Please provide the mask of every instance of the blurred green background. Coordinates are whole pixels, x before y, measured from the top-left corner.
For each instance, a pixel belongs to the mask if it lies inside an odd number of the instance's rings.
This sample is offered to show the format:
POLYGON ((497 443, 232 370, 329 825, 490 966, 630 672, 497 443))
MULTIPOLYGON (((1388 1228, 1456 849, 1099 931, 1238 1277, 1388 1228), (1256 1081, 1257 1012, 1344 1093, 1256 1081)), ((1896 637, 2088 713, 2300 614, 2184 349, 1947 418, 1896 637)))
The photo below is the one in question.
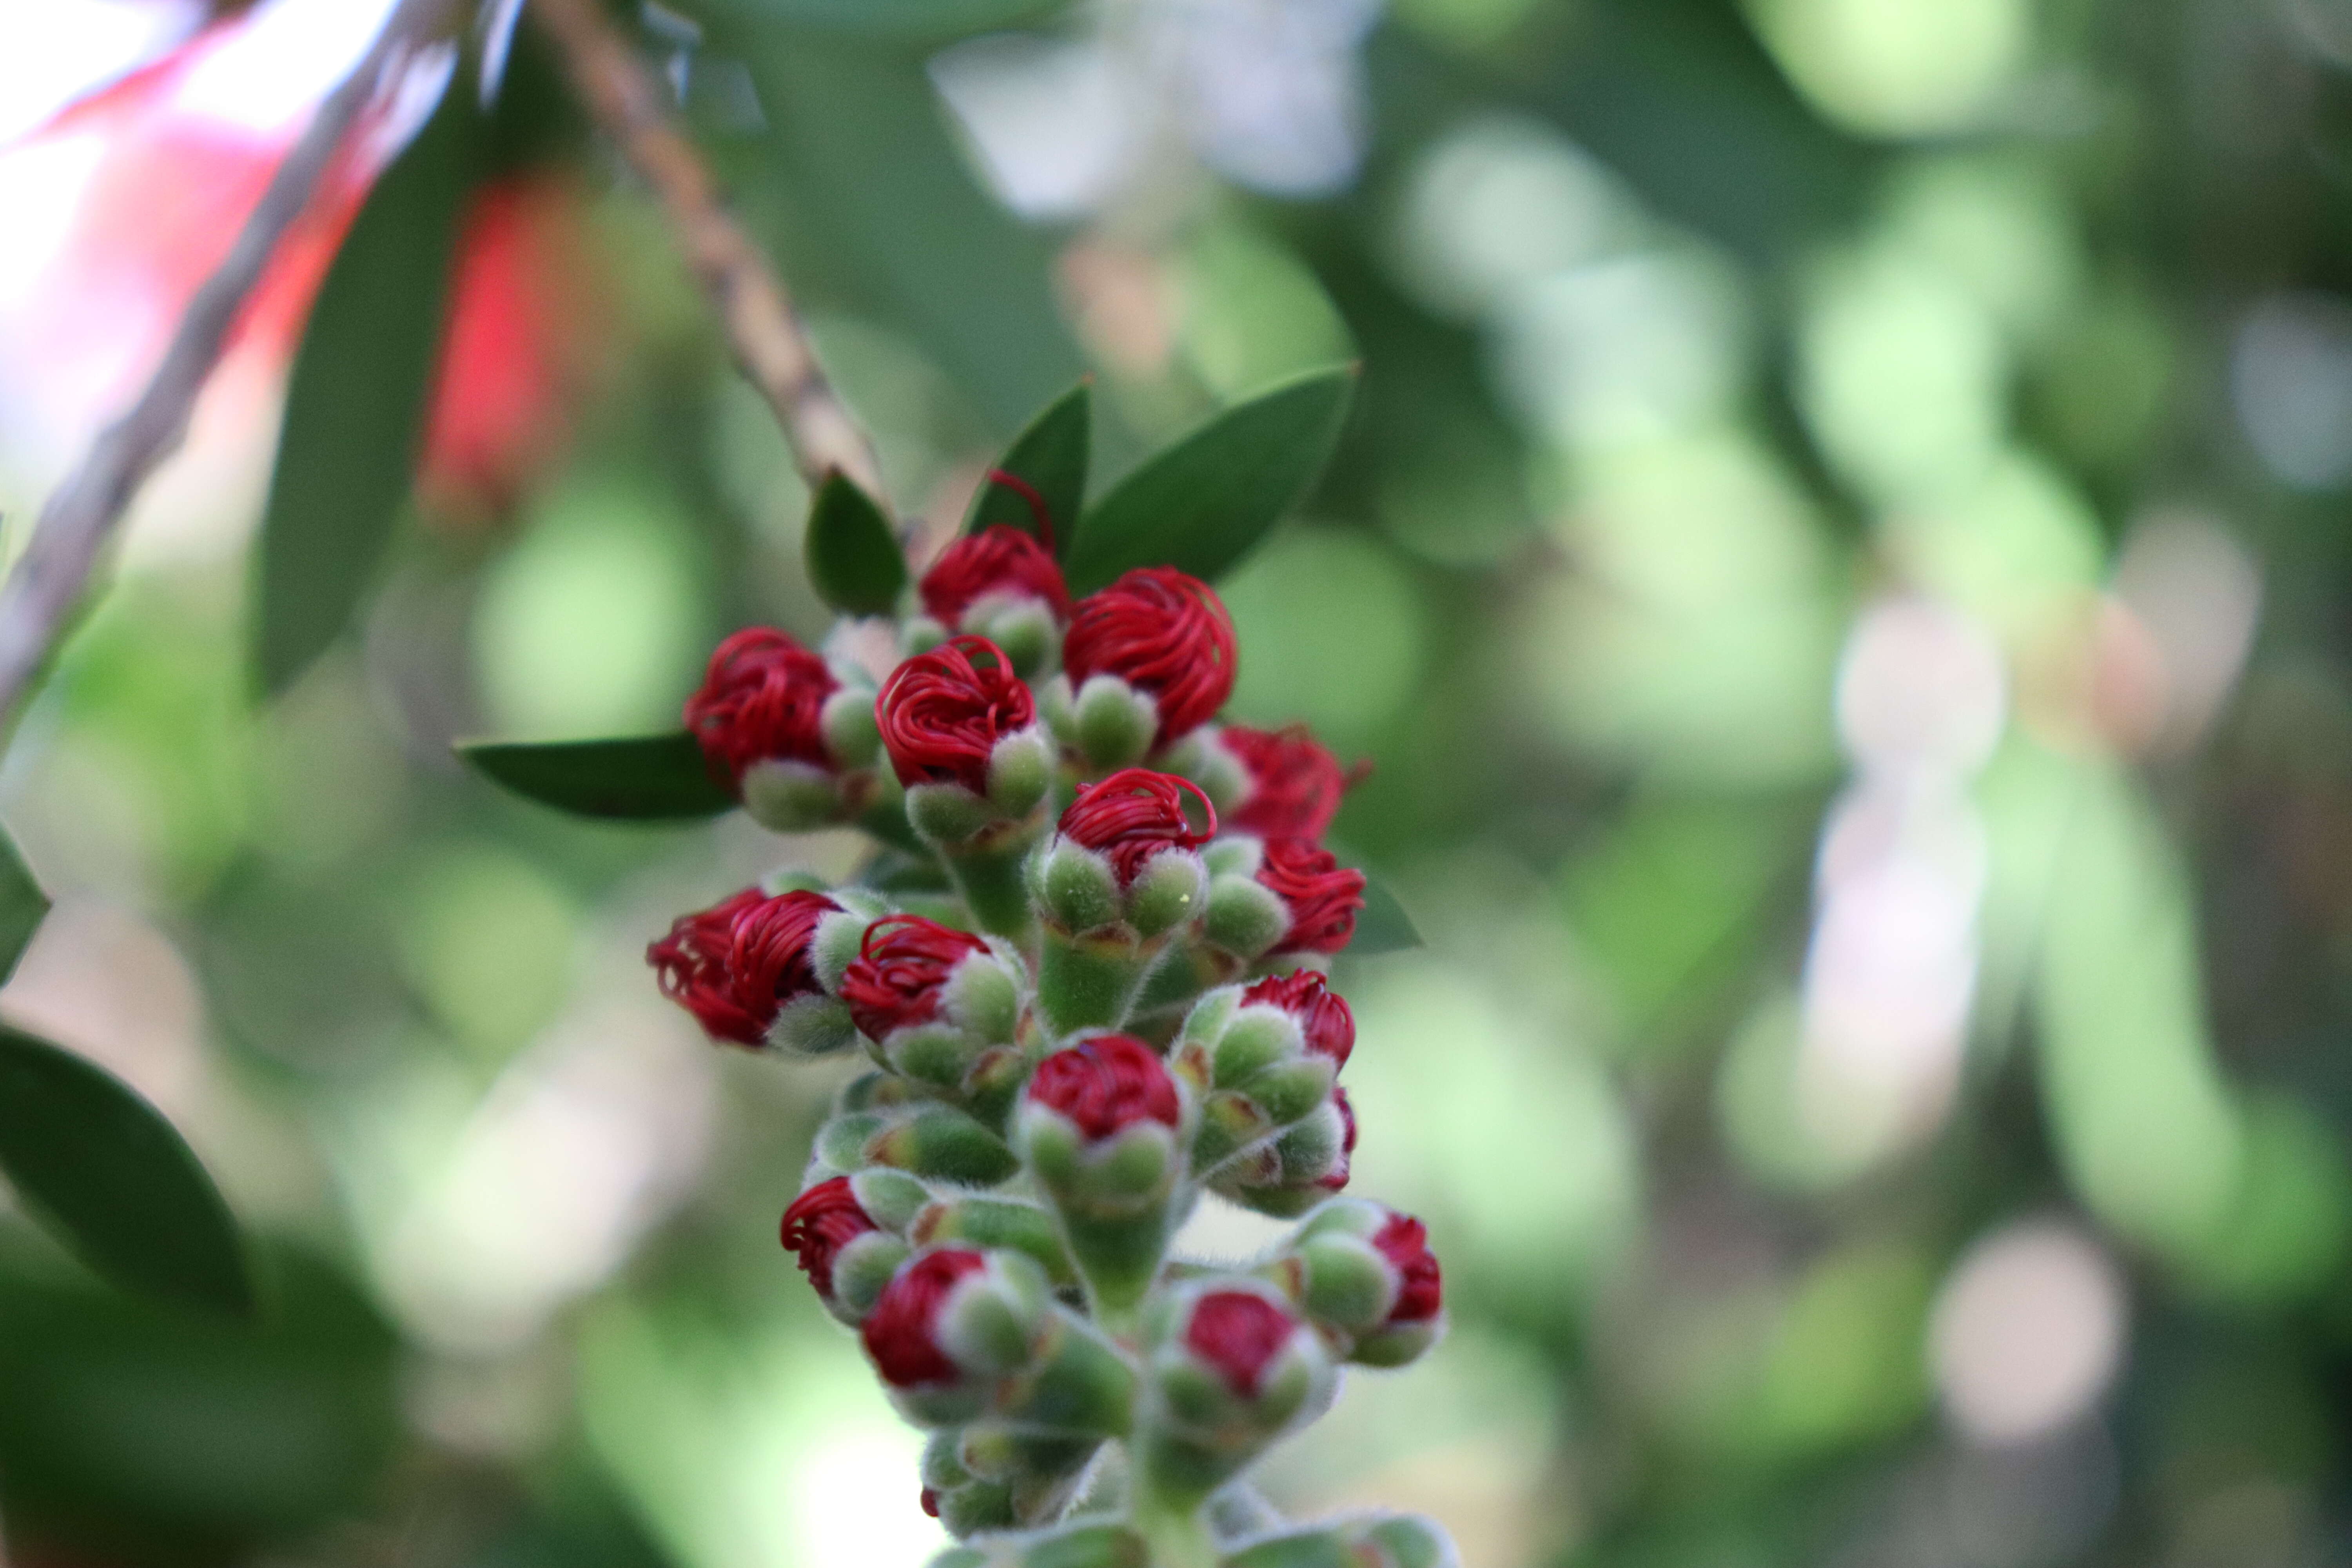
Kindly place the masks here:
MULTIPOLYGON (((1336 831, 1391 879, 1428 946, 1340 965, 1364 1035, 1347 1076, 1364 1129, 1356 1187, 1425 1216, 1446 1269, 1453 1336, 1411 1373, 1357 1378, 1337 1414, 1265 1467, 1268 1490, 1305 1512, 1371 1500, 1437 1514, 1475 1568, 2050 1568, 2072 1563, 2289 1568, 2352 1560, 2352 3, 2322 0, 1109 0, 1065 11, 984 0, 677 0, 623 13, 796 290, 905 507, 946 528, 1004 437, 1083 371, 1096 375, 1108 469, 1288 371, 1358 357, 1366 370, 1340 454, 1307 507, 1223 584, 1244 646, 1236 715, 1307 721, 1371 772, 1336 831)), ((667 726, 717 637, 751 620, 822 630, 797 563, 803 493, 764 406, 735 375, 649 206, 576 121, 527 22, 508 68, 491 182, 534 216, 520 272, 527 416, 440 453, 339 642, 273 703, 248 696, 249 542, 276 424, 274 391, 220 403, 138 516, 116 578, 7 752, 0 809, 59 905, 0 1007, 122 1072, 182 1124, 255 1236, 270 1310, 254 1329, 162 1315, 110 1296, 0 1208, 0 1516, 15 1568, 376 1564, 429 1568, 897 1568, 940 1541, 915 1506, 917 1448, 774 1240, 835 1068, 788 1067, 709 1047, 658 998, 639 953, 667 921, 785 861, 843 871, 850 840, 581 825, 501 797, 452 764, 452 737, 593 735, 667 726)), ((39 416, 58 363, 1 358, 0 489, 21 521, 72 450, 39 416)), ((1246 1224, 1212 1216, 1208 1245, 1251 1246, 1246 1224)))

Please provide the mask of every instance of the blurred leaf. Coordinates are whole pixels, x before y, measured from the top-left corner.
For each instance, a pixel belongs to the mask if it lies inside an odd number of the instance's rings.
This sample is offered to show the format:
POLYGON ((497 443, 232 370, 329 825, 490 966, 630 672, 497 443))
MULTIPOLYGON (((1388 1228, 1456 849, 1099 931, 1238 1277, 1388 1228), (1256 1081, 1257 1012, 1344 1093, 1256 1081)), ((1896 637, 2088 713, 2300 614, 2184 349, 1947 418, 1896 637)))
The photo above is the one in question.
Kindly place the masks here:
POLYGON ((37 883, 12 839, 0 832, 0 980, 5 980, 14 970, 50 907, 50 901, 37 883))
POLYGON ((1407 912, 1386 884, 1368 874, 1363 895, 1364 902, 1357 916, 1355 932, 1346 951, 1361 958, 1419 948, 1423 942, 1407 912))
POLYGON ((728 790, 711 778, 698 741, 681 731, 672 735, 539 743, 461 742, 454 749, 477 771, 512 792, 537 802, 582 816, 609 819, 658 821, 708 817, 733 808, 737 803, 728 790))
POLYGON ((1071 590, 1090 593, 1132 567, 1170 563, 1204 580, 1215 578, 1239 560, 1307 493, 1331 453, 1359 374, 1351 364, 1305 374, 1222 413, 1130 472, 1085 515, 1066 554, 1071 590))
POLYGON ((1065 0, 724 0, 724 8, 740 16, 793 26, 887 39, 929 42, 1032 22, 1065 8, 1065 0))
POLYGON ((199 1162, 171 1124, 139 1095, 88 1059, 12 1029, 0 1028, 0 1165, 27 1208, 98 1273, 128 1290, 240 1315, 250 1312, 254 1301, 233 1216, 199 1162))
POLYGON ((443 305, 465 201, 480 166, 482 121, 470 90, 451 91, 416 138, 377 182, 326 275, 291 372, 275 468, 260 532, 251 655, 259 691, 273 698, 284 690, 342 633, 375 576, 411 487, 442 332, 443 305))
POLYGON ((746 214, 796 289, 816 305, 847 306, 902 331, 950 377, 992 430, 1009 435, 1080 376, 1087 367, 1050 283, 1053 247, 1047 236, 1023 224, 982 189, 950 131, 920 56, 814 30, 746 20, 756 14, 748 0, 734 0, 728 14, 712 14, 713 45, 740 52, 750 67, 770 128, 735 172, 748 196, 746 214))
POLYGON ((1041 411, 1008 448, 975 497, 964 531, 971 534, 997 524, 1005 524, 1036 535, 1042 529, 1037 508, 1044 510, 1043 526, 1058 556, 1066 554, 1084 505, 1090 455, 1090 386, 1083 381, 1041 411), (1034 493, 1035 504, 1018 486, 1001 481, 1000 474, 1020 481, 1034 493))
POLYGON ((829 474, 814 499, 805 535, 805 560, 813 584, 827 603, 851 615, 872 616, 890 614, 908 580, 906 560, 887 517, 867 492, 838 471, 829 474))

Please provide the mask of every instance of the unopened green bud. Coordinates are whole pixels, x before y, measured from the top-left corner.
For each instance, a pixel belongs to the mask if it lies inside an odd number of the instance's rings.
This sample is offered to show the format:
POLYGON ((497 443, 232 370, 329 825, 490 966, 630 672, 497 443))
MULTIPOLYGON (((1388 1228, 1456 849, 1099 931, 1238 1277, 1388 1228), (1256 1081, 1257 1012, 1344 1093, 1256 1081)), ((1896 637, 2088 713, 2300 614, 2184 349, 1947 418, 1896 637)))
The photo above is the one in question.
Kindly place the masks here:
POLYGON ((893 1167, 924 1178, 986 1186, 1003 1181, 1018 1171, 1018 1162, 1003 1141, 967 1112, 940 1102, 920 1100, 880 1110, 837 1114, 820 1129, 815 1144, 816 1160, 833 1170, 855 1173, 875 1165, 893 1167))
POLYGON ((1335 1373, 1322 1342, 1283 1295, 1261 1280, 1229 1275, 1190 1279, 1160 1292, 1148 1311, 1145 1396, 1138 1462, 1160 1497, 1198 1504, 1296 1422, 1320 1411, 1335 1391, 1335 1373))
POLYGON ((1458 1568, 1458 1558, 1447 1535, 1432 1521, 1414 1515, 1374 1515, 1305 1531, 1289 1531, 1256 1542, 1226 1559, 1223 1568, 1458 1568))
POLYGON ((1241 761, 1222 742, 1220 726, 1210 724, 1200 727, 1172 745, 1161 757, 1160 766, 1189 778, 1199 784, 1223 817, 1242 805, 1250 788, 1250 775, 1241 761))
POLYGON ((1244 962, 1254 960, 1269 951, 1287 932, 1292 916, 1280 899, 1250 875, 1225 871, 1212 878, 1208 890, 1202 934, 1208 942, 1244 962))
POLYGON ((907 1232, 918 1247, 950 1246, 1022 1251, 1039 1263, 1057 1288, 1076 1284, 1078 1277, 1053 1217, 1037 1205, 1021 1199, 957 1192, 931 1202, 915 1215, 907 1232))
POLYGON ((829 756, 843 770, 861 770, 875 767, 881 756, 881 743, 876 715, 876 692, 865 686, 845 686, 828 696, 821 710, 820 728, 829 756))
POLYGON ((1151 698, 1113 674, 1095 674, 1077 689, 1073 701, 1070 739, 1088 774, 1100 775, 1140 763, 1150 750, 1160 722, 1157 706, 1151 698))
POLYGON ((810 1058, 831 1055, 848 1047, 857 1037, 846 1008, 836 998, 815 994, 795 997, 780 1009, 765 1037, 772 1047, 789 1055, 810 1058))
POLYGON ((998 818, 986 798, 961 784, 951 782, 922 782, 907 786, 905 793, 907 816, 918 834, 929 843, 944 847, 969 840, 998 818))
POLYGON ((855 815, 844 775, 833 769, 791 759, 764 759, 747 766, 738 779, 742 805, 753 820, 772 832, 791 834, 813 832, 835 825, 855 815))
POLYGON ((992 751, 988 769, 988 802, 1003 819, 1024 818, 1043 804, 1053 783, 1055 759, 1050 737, 1041 728, 1033 726, 999 739, 992 751))

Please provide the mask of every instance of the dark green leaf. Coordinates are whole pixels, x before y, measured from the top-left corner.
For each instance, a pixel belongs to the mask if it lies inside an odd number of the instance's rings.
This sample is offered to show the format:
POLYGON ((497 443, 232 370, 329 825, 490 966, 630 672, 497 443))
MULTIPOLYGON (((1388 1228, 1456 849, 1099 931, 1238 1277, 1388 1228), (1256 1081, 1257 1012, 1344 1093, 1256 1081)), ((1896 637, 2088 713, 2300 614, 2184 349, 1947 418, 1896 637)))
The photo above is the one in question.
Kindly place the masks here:
POLYGON ((15 1030, 0 1027, 0 1166, 28 1210, 97 1273, 125 1289, 161 1299, 241 1314, 251 1311, 252 1293, 233 1216, 200 1163, 167 1121, 129 1088, 85 1058, 15 1030))
POLYGON ((1090 593, 1136 566, 1170 564, 1205 580, 1216 577, 1243 557, 1284 514, 1303 499, 1330 455, 1351 396, 1357 373, 1351 365, 1307 374, 1222 413, 1183 438, 1144 461, 1087 512, 1067 552, 1066 572, 1073 593, 1090 593))
POLYGON ((1040 509, 1057 553, 1066 553, 1083 508, 1090 456, 1090 391, 1084 381, 1045 408, 1013 441, 974 498, 965 531, 973 532, 1002 523, 1035 534, 1041 531, 1040 509), (1003 483, 998 473, 1020 482, 1003 483))
POLYGON ((887 517, 864 489, 837 471, 828 475, 814 499, 805 535, 805 560, 813 586, 828 604, 849 614, 868 616, 890 614, 909 577, 904 555, 887 517))
POLYGON ((751 0, 740 0, 731 26, 713 26, 713 46, 735 49, 750 66, 770 128, 740 169, 747 219, 774 252, 786 277, 810 301, 870 315, 905 334, 950 378, 991 431, 1008 436, 1082 374, 1087 366, 1051 285, 1052 239, 1013 216, 981 186, 950 131, 920 54, 862 43, 845 34, 744 23, 751 0))
POLYGON ((0 980, 5 980, 14 970, 51 904, 24 863, 13 841, 0 832, 0 980))
POLYGON ((459 755, 485 776, 526 798, 578 815, 600 818, 654 821, 707 817, 731 809, 737 803, 729 792, 711 778, 699 745, 691 734, 682 731, 670 735, 543 743, 463 742, 456 748, 459 755))
POLYGON ((1369 957, 1421 947, 1423 941, 1406 910, 1384 883, 1367 874, 1363 906, 1358 912, 1354 934, 1345 952, 1360 957, 1369 957))
POLYGON ((290 375, 276 464, 258 542, 251 655, 258 689, 269 697, 283 691, 341 635, 375 579, 412 481, 441 331, 444 300, 463 205, 480 163, 481 120, 462 72, 434 117, 372 190, 320 288, 290 375))
POLYGON ((1037 20, 1064 8, 1067 0, 718 0, 718 7, 749 21, 768 20, 779 24, 892 40, 932 42, 1037 20))

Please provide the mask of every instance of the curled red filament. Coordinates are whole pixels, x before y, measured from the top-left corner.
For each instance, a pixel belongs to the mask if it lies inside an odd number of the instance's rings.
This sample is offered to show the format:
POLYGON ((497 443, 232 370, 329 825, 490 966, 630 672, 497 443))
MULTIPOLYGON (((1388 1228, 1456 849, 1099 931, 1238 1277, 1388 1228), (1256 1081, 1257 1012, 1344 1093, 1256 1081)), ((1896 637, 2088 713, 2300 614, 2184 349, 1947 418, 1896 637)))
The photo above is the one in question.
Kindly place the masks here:
POLYGON ((1266 839, 1256 880, 1281 899, 1290 912, 1290 927, 1273 950, 1277 952, 1317 952, 1330 953, 1344 948, 1352 936, 1356 916, 1362 906, 1366 879, 1362 873, 1339 865, 1332 853, 1303 838, 1266 839))
POLYGON ((1045 1057, 1033 1075, 1025 1091, 1027 1098, 1068 1118, 1089 1142, 1107 1138, 1129 1126, 1150 1120, 1172 1128, 1180 1123, 1181 1107, 1175 1082, 1159 1056, 1144 1042, 1126 1035, 1097 1036, 1045 1057))
POLYGON ((982 1254, 967 1249, 947 1248, 928 1252, 902 1266, 887 1285, 861 1329, 862 1341, 886 1383, 900 1387, 954 1381, 961 1372, 937 1342, 937 1317, 951 1292, 965 1278, 986 1268, 982 1254))
POLYGON ((859 1030, 878 1043, 898 1028, 929 1021, 938 1015, 942 990, 958 964, 970 954, 988 951, 982 939, 916 915, 898 913, 876 921, 865 932, 858 957, 846 969, 838 991, 859 1030))
POLYGON ((1300 723, 1272 731, 1229 724, 1220 731, 1219 739, 1242 764, 1249 779, 1249 789, 1241 803, 1227 814, 1227 827, 1264 837, 1320 838, 1339 809, 1344 792, 1370 771, 1367 764, 1350 772, 1300 723))
POLYGON ((1041 599, 1051 607, 1057 621, 1067 621, 1072 608, 1061 568, 1034 536, 1005 524, 996 524, 978 533, 956 539, 940 556, 921 578, 919 593, 927 613, 952 629, 970 605, 993 592, 1041 599))
POLYGON ((1344 1089, 1334 1087, 1332 1100, 1342 1123, 1342 1141, 1339 1160, 1334 1168, 1314 1183, 1317 1187, 1335 1193, 1345 1189, 1350 1178, 1352 1155, 1358 1146, 1359 1131, 1357 1118, 1344 1089))
POLYGON ((1060 832, 1083 847, 1107 854, 1121 888, 1130 884, 1151 857, 1169 849, 1191 850, 1214 837, 1218 826, 1215 809, 1202 791, 1188 780, 1139 767, 1116 772, 1095 784, 1082 786, 1058 823, 1060 832), (1196 829, 1185 808, 1187 797, 1196 804, 1203 826, 1196 829))
POLYGON ((1328 989, 1325 975, 1312 970, 1298 970, 1289 974, 1262 979, 1243 993, 1242 1003, 1271 1005, 1294 1016, 1300 1026, 1307 1051, 1330 1058, 1336 1069, 1344 1067, 1354 1047, 1356 1033, 1352 1013, 1343 997, 1328 989))
POLYGON ((876 710, 880 735, 902 785, 949 781, 984 795, 990 759, 997 742, 1034 723, 1034 706, 1029 689, 1014 675, 1009 658, 992 642, 979 636, 961 636, 901 664, 882 689, 876 710))
POLYGON ((1237 637, 1226 609, 1210 586, 1171 566, 1131 569, 1105 588, 1077 602, 1064 644, 1064 664, 1074 689, 1097 673, 1109 673, 1153 697, 1160 716, 1154 745, 1163 746, 1213 719, 1232 693, 1236 670, 1237 637))
POLYGON ((1400 1214, 1392 1215, 1372 1239, 1372 1246, 1400 1272, 1401 1285, 1398 1299, 1387 1320, 1390 1323, 1424 1321, 1436 1316, 1442 1308, 1442 1280, 1439 1262, 1428 1247, 1425 1227, 1420 1220, 1400 1214))
POLYGON ((1264 1297, 1250 1291, 1213 1291, 1198 1299, 1183 1334, 1186 1345, 1216 1370, 1234 1394, 1253 1399, 1259 1393, 1266 1367, 1289 1342, 1298 1327, 1296 1319, 1264 1297))
POLYGON ((832 765, 821 727, 824 702, 840 686, 823 660, 781 630, 751 626, 732 634, 712 653, 702 685, 688 698, 684 710, 685 725, 695 735, 712 770, 738 788, 743 770, 761 760, 793 760, 824 767, 832 765))
POLYGON ((782 1246, 796 1254, 799 1266, 821 1297, 832 1298, 834 1263, 841 1249, 860 1236, 879 1228, 857 1202, 847 1176, 836 1176, 812 1187, 796 1198, 783 1214, 781 1228, 782 1246))
POLYGON ((807 952, 821 918, 839 907, 823 894, 797 889, 773 898, 750 888, 709 910, 679 917, 667 936, 649 944, 646 956, 656 969, 663 993, 688 1009, 712 1037, 758 1047, 784 1005, 798 996, 821 991, 807 952))

